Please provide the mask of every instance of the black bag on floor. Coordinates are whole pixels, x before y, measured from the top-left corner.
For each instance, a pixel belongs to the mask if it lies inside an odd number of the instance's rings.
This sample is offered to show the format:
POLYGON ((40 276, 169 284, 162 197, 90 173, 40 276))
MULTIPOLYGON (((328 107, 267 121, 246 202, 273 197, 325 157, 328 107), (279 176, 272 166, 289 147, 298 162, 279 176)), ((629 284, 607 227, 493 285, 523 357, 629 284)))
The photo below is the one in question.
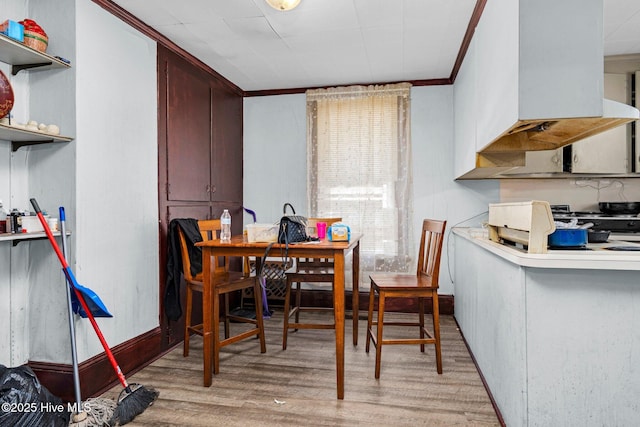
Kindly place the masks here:
POLYGON ((70 416, 67 405, 58 397, 54 395, 41 385, 34 372, 27 365, 11 368, 0 365, 0 402, 2 406, 0 413, 0 426, 49 426, 54 427, 61 426, 69 426, 70 416))

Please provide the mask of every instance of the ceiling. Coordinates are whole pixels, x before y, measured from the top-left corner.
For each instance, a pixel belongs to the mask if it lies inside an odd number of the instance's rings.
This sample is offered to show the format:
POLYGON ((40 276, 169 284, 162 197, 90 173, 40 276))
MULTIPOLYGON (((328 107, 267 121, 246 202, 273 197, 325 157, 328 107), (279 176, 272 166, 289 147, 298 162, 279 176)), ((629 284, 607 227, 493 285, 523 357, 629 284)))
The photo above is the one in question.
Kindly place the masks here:
MULTIPOLYGON (((343 85, 441 79, 450 79, 477 0, 303 0, 296 9, 286 12, 276 11, 263 0, 112 0, 116 4, 213 69, 244 91, 261 91, 343 85)), ((604 0, 605 10, 604 17, 605 55, 623 55, 640 53, 640 3, 636 0, 604 0)))

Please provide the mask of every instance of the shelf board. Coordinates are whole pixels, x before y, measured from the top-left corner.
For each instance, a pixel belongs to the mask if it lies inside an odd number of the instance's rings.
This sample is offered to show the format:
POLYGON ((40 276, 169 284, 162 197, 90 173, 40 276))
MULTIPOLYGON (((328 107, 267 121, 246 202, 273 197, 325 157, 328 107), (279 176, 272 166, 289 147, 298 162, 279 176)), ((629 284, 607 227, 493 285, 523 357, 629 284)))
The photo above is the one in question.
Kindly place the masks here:
POLYGON ((55 68, 70 68, 70 64, 50 55, 36 50, 4 35, 0 33, 0 61, 12 65, 12 75, 16 75, 20 71, 24 69, 36 69, 41 70, 55 68))
MULTIPOLYGON (((32 240, 38 240, 47 239, 47 234, 43 231, 44 232, 22 233, 10 233, 0 234, 0 242, 7 241, 11 241, 13 246, 15 246, 19 243, 23 241, 32 240)), ((61 236, 61 231, 51 232, 55 236, 61 236)), ((70 237, 71 233, 68 229, 66 235, 70 237)))
POLYGON ((12 151, 15 151, 23 146, 38 144, 57 142, 69 142, 73 140, 73 138, 60 135, 54 135, 42 132, 31 131, 14 127, 8 125, 0 124, 0 140, 12 141, 12 151))

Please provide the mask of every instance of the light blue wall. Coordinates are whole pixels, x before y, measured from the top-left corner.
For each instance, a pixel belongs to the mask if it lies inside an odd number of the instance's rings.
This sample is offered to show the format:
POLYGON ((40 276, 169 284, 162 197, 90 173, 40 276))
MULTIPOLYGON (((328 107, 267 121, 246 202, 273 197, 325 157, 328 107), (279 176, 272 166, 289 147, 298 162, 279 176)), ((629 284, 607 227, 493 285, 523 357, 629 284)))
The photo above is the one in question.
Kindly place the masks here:
MULTIPOLYGON (((258 223, 272 223, 278 221, 282 215, 283 203, 290 202, 299 214, 307 215, 306 156, 306 102, 304 94, 244 98, 244 175, 243 180, 244 206, 256 211, 258 223)), ((251 216, 245 215, 244 223, 252 222, 251 216)))
MULTIPOLYGON (((283 202, 290 201, 300 213, 306 214, 307 197, 306 176, 306 106, 304 94, 244 98, 244 204, 257 212, 259 222, 274 222, 280 219, 283 202)), ((449 227, 455 225, 487 210, 488 203, 499 201, 499 182, 490 180, 455 182, 453 170, 453 86, 424 86, 412 88, 411 118, 414 207, 413 212, 414 246, 417 253, 418 247, 417 237, 423 218, 447 219, 449 227)), ((441 294, 454 294, 449 270, 453 272, 453 266, 449 266, 449 259, 453 260, 453 238, 450 245, 447 238, 443 252, 441 276, 441 294)), ((245 214, 244 223, 250 222, 251 218, 245 214)))
MULTIPOLYGON (((23 71, 11 79, 19 104, 13 114, 18 123, 33 119, 40 123, 58 124, 62 135, 74 138, 72 142, 32 145, 11 153, 9 141, 0 141, 0 198, 10 207, 30 209, 29 199, 35 196, 41 208, 58 217, 58 206, 64 206, 67 213, 67 228, 72 233, 69 239, 69 262, 79 282, 97 293, 115 317, 97 320, 111 347, 156 328, 159 323, 159 283, 157 161, 157 86, 156 43, 94 3, 81 0, 63 0, 52 2, 45 0, 0 0, 0 5, 8 18, 16 20, 29 16, 47 29, 50 39, 47 54, 63 56, 71 61, 71 69, 23 71)), ((64 274, 48 240, 34 240, 14 246, 5 240, 0 245, 0 365, 15 366, 31 361, 70 363, 69 336, 64 274)), ((80 362, 104 351, 89 322, 76 316, 78 355, 80 362)))
MULTIPOLYGON (((159 326, 159 302, 158 151, 157 64, 156 43, 92 2, 76 0, 78 18, 76 23, 77 75, 76 89, 77 127, 76 174, 76 275, 79 281, 98 293, 115 317, 100 324, 105 336, 111 337, 111 346, 143 334, 159 326), (86 37, 90 32, 96 39, 86 37)), ((101 345, 78 349, 89 354, 102 351, 101 345)), ((94 334, 92 329, 85 321, 78 333, 94 334)))

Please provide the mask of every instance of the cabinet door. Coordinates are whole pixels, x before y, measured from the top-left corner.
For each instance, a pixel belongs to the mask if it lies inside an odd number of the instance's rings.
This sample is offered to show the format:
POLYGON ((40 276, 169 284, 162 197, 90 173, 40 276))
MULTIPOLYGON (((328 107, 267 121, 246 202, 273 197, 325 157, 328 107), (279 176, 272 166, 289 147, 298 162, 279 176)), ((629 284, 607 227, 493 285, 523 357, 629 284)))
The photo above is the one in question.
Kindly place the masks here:
POLYGON ((168 61, 167 66, 166 86, 167 100, 167 197, 169 201, 210 201, 211 147, 210 125, 211 121, 209 80, 194 67, 182 61, 168 61))
POLYGON ((211 171, 212 177, 212 201, 242 203, 243 157, 243 102, 241 97, 223 88, 212 87, 212 95, 211 102, 213 114, 212 119, 212 133, 213 137, 212 148, 212 166, 211 171))
MULTIPOLYGON (((576 173, 626 173, 630 171, 630 124, 614 128, 572 144, 571 172, 576 173)), ((628 75, 624 74, 605 73, 604 78, 604 98, 624 103, 629 103, 628 75)))
MULTIPOLYGON (((634 146, 634 158, 635 166, 634 170, 636 173, 640 173, 640 138, 639 134, 640 128, 640 122, 636 121, 630 125, 634 132, 635 137, 634 146)), ((638 89, 640 84, 640 71, 636 71, 634 74, 635 80, 635 88, 636 90, 634 99, 636 108, 640 108, 640 98, 638 89)))
MULTIPOLYGON (((242 232, 242 96, 241 90, 235 91, 221 83, 219 76, 206 73, 196 65, 160 46, 158 50, 159 90, 158 163, 160 230, 160 324, 162 331, 162 349, 168 349, 183 339, 183 318, 176 322, 168 322, 164 313, 164 297, 166 285, 167 229, 171 219, 179 217, 190 217, 199 219, 218 218, 223 209, 229 209, 232 216, 232 233, 237 234, 242 232)), ((201 315, 196 308, 195 319, 201 315)))
POLYGON ((562 172, 563 168, 563 148, 558 148, 560 149, 552 150, 530 151, 525 153, 525 166, 516 168, 511 171, 504 172, 503 175, 535 174, 546 173, 551 173, 562 172))
POLYGON ((460 177, 473 170, 476 166, 476 113, 477 109, 476 78, 476 69, 475 65, 476 57, 476 38, 474 37, 471 42, 464 61, 457 76, 453 90, 454 103, 454 172, 456 177, 460 177))

